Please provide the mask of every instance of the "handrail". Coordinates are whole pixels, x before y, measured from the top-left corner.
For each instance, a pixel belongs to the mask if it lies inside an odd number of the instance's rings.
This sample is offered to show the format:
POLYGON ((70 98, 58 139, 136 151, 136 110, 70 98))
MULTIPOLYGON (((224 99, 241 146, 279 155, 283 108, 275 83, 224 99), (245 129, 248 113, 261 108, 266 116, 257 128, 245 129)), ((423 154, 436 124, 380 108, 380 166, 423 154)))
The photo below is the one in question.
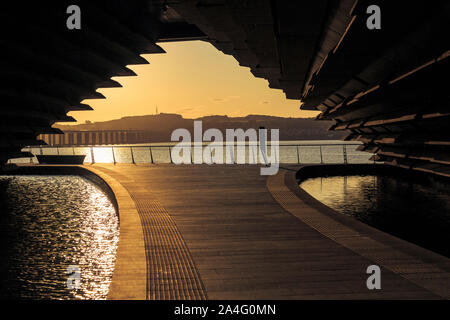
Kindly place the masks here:
MULTIPOLYGON (((56 154, 61 155, 61 150, 71 148, 74 155, 75 153, 75 148, 82 149, 87 149, 86 154, 90 156, 87 161, 92 164, 96 163, 95 158, 95 150, 107 148, 111 150, 112 160, 107 162, 120 163, 120 159, 116 159, 115 149, 126 149, 130 150, 131 164, 137 164, 135 154, 137 150, 148 149, 150 159, 143 162, 150 163, 158 163, 152 151, 160 149, 165 149, 163 162, 169 163, 173 163, 171 151, 176 145, 193 149, 201 147, 204 151, 209 149, 211 163, 213 163, 213 158, 211 144, 205 142, 201 144, 195 143, 152 145, 91 145, 81 146, 77 145, 65 146, 48 146, 28 147, 22 148, 30 151, 34 148, 39 148, 39 152, 42 156, 44 149, 56 149, 56 154)), ((352 146, 356 147, 362 144, 357 142, 349 143, 318 143, 314 144, 308 143, 304 144, 300 143, 294 144, 277 144, 280 151, 287 147, 296 147, 292 154, 288 154, 288 158, 296 158, 296 161, 292 162, 292 159, 285 163, 295 163, 299 164, 308 163, 301 160, 301 147, 314 147, 319 152, 315 156, 319 156, 321 164, 325 163, 324 158, 327 154, 327 152, 324 153, 324 147, 342 147, 342 155, 339 153, 338 157, 342 159, 338 163, 348 164, 349 162, 347 146, 352 146)), ((246 143, 235 144, 234 147, 238 148, 242 147, 246 148, 245 152, 250 158, 250 152, 253 156, 254 163, 258 162, 256 158, 254 147, 259 147, 259 143, 246 143)), ((215 146, 223 147, 226 155, 228 146, 234 149, 233 146, 223 143, 215 146)), ((236 162, 235 154, 234 150, 230 154, 232 163, 236 162)), ((264 163, 267 163, 266 154, 263 152, 264 163)), ((191 163, 193 163, 193 155, 191 151, 191 163)), ((359 152, 365 154, 369 157, 371 153, 359 152)), ((270 148, 272 144, 268 143, 266 147, 270 148)), ((33 157, 30 157, 30 162, 33 162, 33 157)), ((333 161, 338 158, 336 156, 333 161)), ((334 155, 336 153, 330 152, 334 155)))
MULTIPOLYGON (((109 145, 43 145, 38 147, 43 148, 70 148, 74 147, 77 148, 87 148, 91 147, 100 148, 112 148, 110 147, 119 148, 131 148, 129 147, 138 148, 146 148, 150 147, 152 148, 156 147, 165 148, 172 148, 178 144, 168 145, 135 145, 131 144, 127 145, 117 145, 111 144, 109 145)), ((339 143, 334 144, 327 143, 323 144, 278 144, 279 147, 311 147, 316 146, 314 147, 325 146, 353 146, 351 145, 358 146, 363 144, 361 143, 339 143)), ((204 147, 209 146, 210 143, 205 142, 203 145, 190 144, 191 147, 198 147, 202 146, 204 147)), ((237 144, 234 146, 259 146, 259 144, 237 144)), ((23 148, 37 148, 34 146, 26 146, 23 148)), ((180 146, 189 146, 189 144, 180 144, 180 146)), ((223 147, 227 146, 225 143, 217 146, 223 146, 223 147)), ((267 142, 267 146, 271 146, 271 144, 267 142)))

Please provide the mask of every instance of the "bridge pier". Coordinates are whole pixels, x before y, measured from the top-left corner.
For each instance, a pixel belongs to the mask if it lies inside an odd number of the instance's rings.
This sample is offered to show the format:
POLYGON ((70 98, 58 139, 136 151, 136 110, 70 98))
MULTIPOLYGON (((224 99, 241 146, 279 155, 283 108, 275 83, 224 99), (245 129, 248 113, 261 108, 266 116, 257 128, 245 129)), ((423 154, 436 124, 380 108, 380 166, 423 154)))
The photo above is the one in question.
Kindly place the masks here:
POLYGON ((148 132, 136 130, 103 130, 94 131, 96 130, 91 130, 89 131, 67 131, 63 134, 41 134, 36 137, 39 139, 45 141, 48 145, 53 146, 96 145, 101 145, 128 144, 143 143, 147 141, 151 136, 148 132))

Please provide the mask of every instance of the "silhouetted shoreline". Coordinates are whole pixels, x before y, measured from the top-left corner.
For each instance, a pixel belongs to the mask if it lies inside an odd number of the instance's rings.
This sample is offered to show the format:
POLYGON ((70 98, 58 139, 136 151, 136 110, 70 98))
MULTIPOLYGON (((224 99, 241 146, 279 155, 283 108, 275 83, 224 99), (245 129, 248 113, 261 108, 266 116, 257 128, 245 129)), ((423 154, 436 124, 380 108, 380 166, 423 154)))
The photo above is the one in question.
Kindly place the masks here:
POLYGON ((193 124, 194 120, 201 120, 203 124, 203 129, 216 128, 223 132, 227 129, 231 129, 240 128, 244 129, 264 127, 268 129, 280 129, 280 140, 341 140, 347 133, 340 132, 328 131, 327 129, 333 124, 332 121, 315 121, 314 118, 289 118, 260 115, 249 115, 245 117, 211 116, 207 116, 195 119, 185 118, 178 114, 170 114, 162 113, 155 115, 133 116, 113 120, 98 122, 88 122, 83 124, 73 125, 64 125, 58 124, 54 126, 64 131, 107 130, 142 130, 149 131, 151 137, 148 142, 161 142, 170 141, 171 134, 175 129, 182 128, 193 130, 193 124))

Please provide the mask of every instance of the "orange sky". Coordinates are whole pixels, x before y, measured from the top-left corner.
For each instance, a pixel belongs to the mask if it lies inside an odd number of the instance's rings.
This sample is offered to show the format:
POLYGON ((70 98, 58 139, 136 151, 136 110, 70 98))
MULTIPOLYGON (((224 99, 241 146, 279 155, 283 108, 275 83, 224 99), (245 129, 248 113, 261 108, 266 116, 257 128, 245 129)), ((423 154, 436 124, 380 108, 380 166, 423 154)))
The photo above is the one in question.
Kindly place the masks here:
POLYGON ((92 106, 95 111, 82 111, 68 113, 83 124, 85 120, 96 121, 102 121, 121 118, 125 116, 154 114, 157 104, 159 112, 180 114, 187 118, 194 118, 207 115, 213 115, 244 116, 250 114, 260 114, 290 117, 315 117, 319 112, 299 111, 299 101, 286 99, 284 94, 281 90, 269 89, 267 80, 253 77, 249 68, 239 66, 238 62, 231 56, 223 54, 208 43, 199 41, 165 43, 159 44, 166 50, 167 54, 159 54, 143 55, 150 63, 149 65, 127 66, 139 76, 135 77, 114 77, 113 79, 121 83, 123 88, 98 89, 107 99, 97 100, 84 100, 83 102, 92 106))

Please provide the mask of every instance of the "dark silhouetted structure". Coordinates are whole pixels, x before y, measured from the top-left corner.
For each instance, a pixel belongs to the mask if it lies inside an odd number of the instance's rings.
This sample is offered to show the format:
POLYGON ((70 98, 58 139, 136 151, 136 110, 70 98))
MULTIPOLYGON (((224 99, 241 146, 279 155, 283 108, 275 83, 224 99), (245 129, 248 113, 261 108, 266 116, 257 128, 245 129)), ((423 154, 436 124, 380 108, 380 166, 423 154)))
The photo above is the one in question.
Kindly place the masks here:
POLYGON ((120 144, 126 144, 145 143, 151 138, 151 132, 140 130, 91 130, 89 131, 64 131, 64 134, 44 134, 39 136, 38 138, 47 144, 53 146, 64 146, 87 145, 97 145, 120 144))
POLYGON ((234 56, 242 66, 249 67, 255 76, 267 79, 271 88, 283 89, 288 99, 303 99, 302 109, 323 111, 318 118, 337 120, 331 130, 349 130, 347 139, 364 141, 362 149, 377 153, 376 159, 400 166, 450 176, 449 136, 447 126, 450 115, 447 110, 448 86, 445 78, 448 68, 448 29, 449 1, 430 1, 423 3, 372 0, 312 1, 268 0, 146 0, 118 1, 104 0, 100 1, 61 1, 54 3, 36 2, 25 6, 20 3, 6 7, 1 11, 2 75, 8 81, 1 89, 1 119, 0 162, 25 155, 19 151, 23 146, 43 143, 34 139, 40 134, 60 133, 50 126, 57 121, 74 121, 65 114, 73 110, 90 110, 89 106, 79 102, 87 98, 105 98, 95 89, 121 86, 110 77, 136 75, 126 65, 148 63, 139 54, 164 52, 155 42, 201 39, 209 42, 223 52, 234 56), (66 7, 77 3, 82 9, 82 30, 68 30, 66 26, 66 7), (365 24, 369 16, 366 12, 368 5, 378 5, 381 10, 381 29, 370 30, 365 24))

